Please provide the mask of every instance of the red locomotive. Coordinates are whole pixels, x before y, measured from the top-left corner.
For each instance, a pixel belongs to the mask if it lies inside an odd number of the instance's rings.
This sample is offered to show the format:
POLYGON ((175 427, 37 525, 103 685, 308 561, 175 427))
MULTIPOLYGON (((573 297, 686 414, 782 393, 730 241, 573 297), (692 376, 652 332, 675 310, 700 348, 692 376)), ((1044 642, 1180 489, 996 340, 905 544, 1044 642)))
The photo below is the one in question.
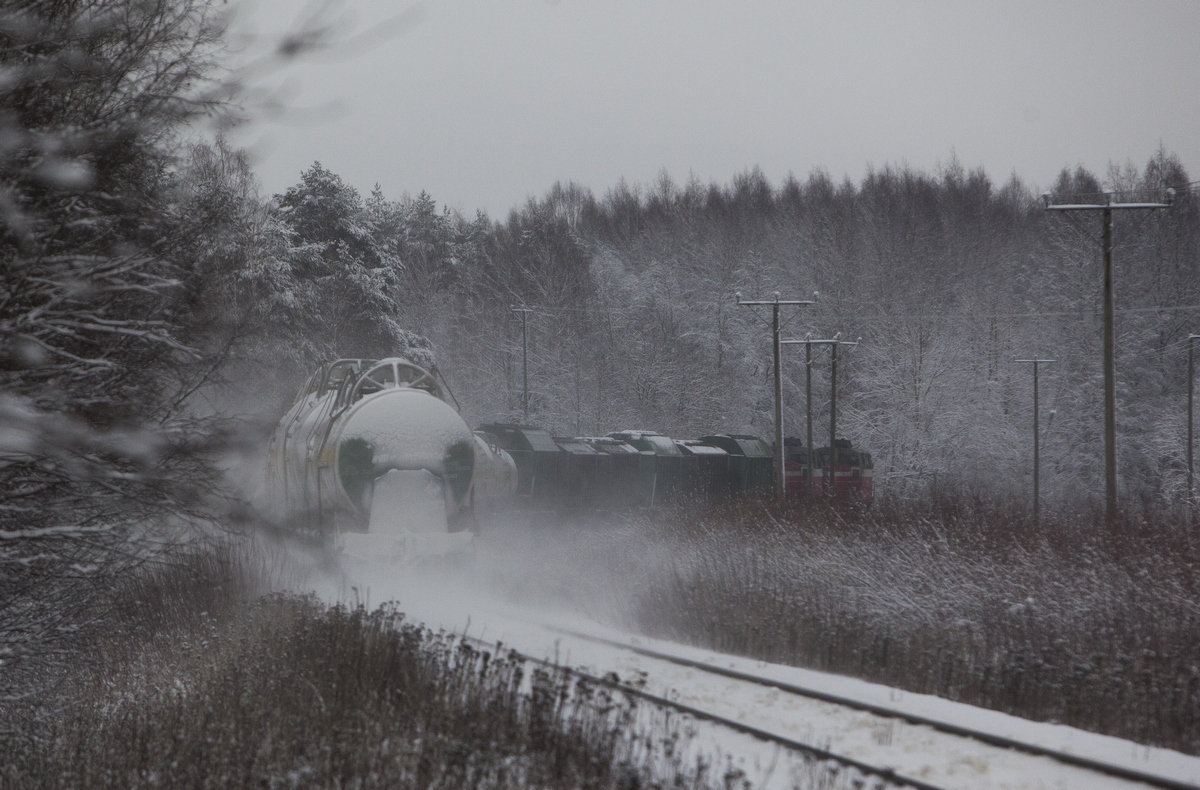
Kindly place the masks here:
MULTIPOLYGON (((787 437, 785 441, 785 490, 788 499, 804 499, 811 493, 815 497, 830 496, 830 449, 827 445, 816 449, 810 485, 808 455, 802 439, 787 437)), ((873 459, 869 452, 854 447, 849 439, 836 439, 833 448, 833 483, 832 496, 838 499, 870 502, 873 497, 873 459)))

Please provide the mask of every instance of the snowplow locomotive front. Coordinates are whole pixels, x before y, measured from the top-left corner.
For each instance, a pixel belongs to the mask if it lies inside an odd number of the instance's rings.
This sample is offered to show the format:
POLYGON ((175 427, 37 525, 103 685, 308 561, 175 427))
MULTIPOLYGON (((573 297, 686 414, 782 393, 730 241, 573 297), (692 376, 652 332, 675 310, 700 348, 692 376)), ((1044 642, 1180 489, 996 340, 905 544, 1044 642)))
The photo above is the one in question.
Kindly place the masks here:
POLYGON ((313 374, 274 431, 269 447, 268 490, 276 517, 301 529, 322 533, 408 533, 457 532, 474 529, 475 507, 493 504, 482 500, 510 497, 515 485, 515 466, 507 454, 476 436, 449 403, 433 372, 400 358, 379 360, 341 359, 323 366, 313 374))

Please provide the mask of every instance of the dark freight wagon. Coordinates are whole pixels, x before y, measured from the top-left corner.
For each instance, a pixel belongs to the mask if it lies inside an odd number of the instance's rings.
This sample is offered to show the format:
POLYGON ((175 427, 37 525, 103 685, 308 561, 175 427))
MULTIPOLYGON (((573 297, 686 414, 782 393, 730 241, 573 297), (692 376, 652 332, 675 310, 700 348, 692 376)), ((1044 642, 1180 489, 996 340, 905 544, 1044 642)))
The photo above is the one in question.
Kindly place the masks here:
POLYGON ((770 495, 774 488, 774 457, 771 446, 760 438, 749 435, 709 435, 700 437, 700 442, 725 450, 729 455, 729 484, 731 493, 735 495, 770 495))
POLYGON ((556 477, 560 468, 559 457, 561 451, 549 432, 537 426, 514 424, 483 424, 478 430, 491 436, 499 447, 509 453, 516 465, 518 474, 517 494, 539 500, 548 500, 557 494, 556 477))
MULTIPOLYGON (((603 500, 608 507, 621 508, 647 504, 649 493, 646 483, 645 467, 647 463, 646 455, 633 446, 618 439, 610 437, 591 437, 582 439, 603 455, 607 462, 600 483, 601 488, 605 493, 603 500)), ((651 454, 650 462, 654 461, 651 454)))
POLYGON ((727 498, 729 491, 729 453, 719 447, 705 444, 697 440, 675 441, 681 451, 691 462, 689 466, 691 475, 685 488, 685 495, 690 501, 703 502, 717 502, 727 498))
POLYGON ((622 431, 608 434, 608 436, 627 443, 639 450, 643 457, 641 469, 641 485, 644 500, 649 504, 673 502, 681 500, 688 481, 687 474, 692 468, 689 458, 679 449, 671 438, 649 431, 622 431))

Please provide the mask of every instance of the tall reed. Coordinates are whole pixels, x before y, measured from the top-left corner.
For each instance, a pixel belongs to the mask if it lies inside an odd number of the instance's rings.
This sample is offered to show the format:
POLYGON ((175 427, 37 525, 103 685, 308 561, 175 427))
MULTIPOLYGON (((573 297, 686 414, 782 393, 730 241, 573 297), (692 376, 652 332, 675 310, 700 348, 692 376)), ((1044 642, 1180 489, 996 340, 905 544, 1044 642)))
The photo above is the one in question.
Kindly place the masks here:
POLYGON ((672 550, 656 552, 658 568, 636 592, 629 622, 646 633, 767 660, 842 673, 1041 720, 1050 720, 1200 755, 1200 542, 1185 513, 1145 511, 1125 514, 1113 524, 1087 508, 1045 517, 1037 527, 1019 507, 975 499, 944 497, 920 504, 888 504, 875 508, 784 508, 745 504, 706 514, 658 513, 645 524, 645 540, 672 550))

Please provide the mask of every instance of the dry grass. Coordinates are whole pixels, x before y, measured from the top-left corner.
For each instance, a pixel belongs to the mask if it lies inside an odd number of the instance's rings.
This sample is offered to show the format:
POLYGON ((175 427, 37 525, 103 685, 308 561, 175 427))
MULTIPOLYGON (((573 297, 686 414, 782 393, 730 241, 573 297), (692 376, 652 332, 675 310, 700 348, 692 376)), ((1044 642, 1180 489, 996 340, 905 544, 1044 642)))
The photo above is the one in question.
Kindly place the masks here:
MULTIPOLYGON (((328 606, 308 596, 260 595, 264 568, 260 554, 227 546, 187 557, 129 580, 102 618, 108 627, 80 633, 74 644, 75 667, 0 712, 0 786, 16 788, 259 787, 569 788, 748 787, 745 775, 723 759, 692 749, 686 723, 631 701, 626 695, 576 681, 559 669, 531 668, 513 656, 475 649, 456 638, 409 623, 396 607, 328 606)), ((811 788, 850 787, 854 779, 812 763, 802 765, 791 786, 811 788)))
POLYGON ((673 550, 655 552, 660 568, 638 591, 630 620, 646 633, 767 660, 838 672, 1041 720, 1046 719, 1200 755, 1200 543, 1184 515, 1169 513, 1127 514, 1113 526, 1087 510, 1045 518, 1038 529, 1018 508, 965 499, 943 499, 921 505, 892 505, 861 512, 853 509, 779 510, 758 504, 702 514, 658 514, 647 528, 648 540, 673 550))
MULTIPOLYGON (((679 730, 639 740, 632 726, 636 707, 547 670, 527 676, 522 662, 477 651, 449 637, 406 623, 396 608, 328 607, 309 597, 273 596, 245 602, 254 586, 245 573, 246 556, 208 554, 133 581, 110 617, 111 633, 93 638, 79 671, 35 695, 0 746, 3 783, 5 787, 527 787, 605 787, 644 783, 679 730)), ((688 772, 675 764, 680 780, 688 772)))

